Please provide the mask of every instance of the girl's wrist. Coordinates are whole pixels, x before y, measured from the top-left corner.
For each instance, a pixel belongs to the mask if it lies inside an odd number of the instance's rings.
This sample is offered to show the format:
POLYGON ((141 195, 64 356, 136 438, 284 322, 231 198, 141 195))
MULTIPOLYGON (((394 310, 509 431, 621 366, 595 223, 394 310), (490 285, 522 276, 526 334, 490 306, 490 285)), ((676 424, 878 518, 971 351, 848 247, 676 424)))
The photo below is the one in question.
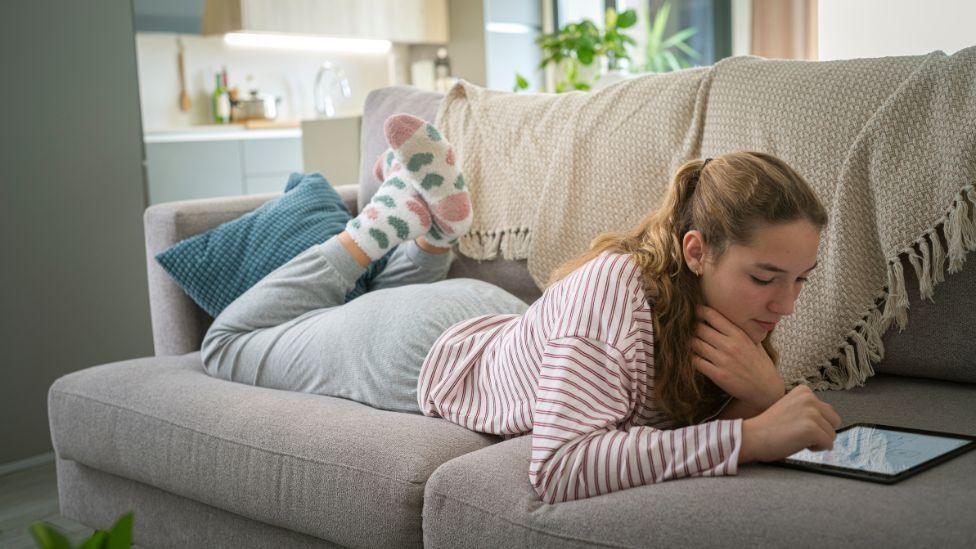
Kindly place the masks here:
POLYGON ((756 447, 758 443, 756 432, 755 423, 750 419, 742 421, 740 448, 738 456, 738 465, 750 463, 756 461, 756 447))

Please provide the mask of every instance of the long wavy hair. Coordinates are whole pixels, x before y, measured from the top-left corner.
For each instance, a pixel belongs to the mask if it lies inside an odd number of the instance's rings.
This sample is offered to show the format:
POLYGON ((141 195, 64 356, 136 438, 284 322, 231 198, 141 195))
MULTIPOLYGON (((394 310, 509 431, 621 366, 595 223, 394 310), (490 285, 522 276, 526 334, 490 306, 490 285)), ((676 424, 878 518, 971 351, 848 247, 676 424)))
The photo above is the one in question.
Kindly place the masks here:
MULTIPOLYGON (((703 303, 698 278, 685 263, 682 244, 685 234, 692 229, 699 230, 708 249, 708 260, 717 262, 731 244, 750 245, 757 229, 764 224, 778 224, 807 219, 820 230, 827 224, 827 213, 810 185, 783 161, 771 155, 758 152, 740 151, 716 157, 706 164, 702 159, 687 162, 678 169, 660 207, 645 217, 630 232, 610 232, 601 234, 592 240, 588 250, 554 270, 545 286, 550 286, 605 251, 630 254, 641 268, 643 288, 652 304, 655 333, 655 365, 654 395, 657 405, 674 419, 685 424, 695 424, 708 415, 727 394, 693 366, 691 345, 696 321, 695 306, 703 303)), ((779 354, 770 342, 771 332, 761 344, 774 363, 778 364, 779 354)))

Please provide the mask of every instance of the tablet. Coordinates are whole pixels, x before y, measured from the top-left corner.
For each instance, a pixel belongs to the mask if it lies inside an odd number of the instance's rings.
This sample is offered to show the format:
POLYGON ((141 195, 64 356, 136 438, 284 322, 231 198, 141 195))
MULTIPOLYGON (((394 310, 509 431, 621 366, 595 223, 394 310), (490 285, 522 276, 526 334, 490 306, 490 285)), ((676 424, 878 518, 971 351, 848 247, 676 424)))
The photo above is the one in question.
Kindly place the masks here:
POLYGON ((764 463, 786 467, 888 484, 896 482, 962 454, 976 447, 976 436, 965 435, 869 423, 857 423, 837 430, 833 450, 820 451, 802 450, 782 460, 764 463))

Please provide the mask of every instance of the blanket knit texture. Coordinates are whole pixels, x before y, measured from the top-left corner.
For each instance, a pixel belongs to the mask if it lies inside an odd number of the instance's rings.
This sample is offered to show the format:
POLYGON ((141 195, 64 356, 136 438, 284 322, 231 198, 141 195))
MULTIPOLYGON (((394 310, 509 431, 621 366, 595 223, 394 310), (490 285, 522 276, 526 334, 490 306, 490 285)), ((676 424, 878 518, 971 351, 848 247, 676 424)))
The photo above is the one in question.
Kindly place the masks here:
POLYGON ((789 388, 803 382, 815 389, 845 389, 862 385, 885 354, 881 335, 894 324, 906 328, 908 307, 902 258, 918 278, 921 298, 932 299, 933 289, 949 273, 961 271, 967 252, 976 248, 976 46, 948 55, 938 50, 927 55, 816 62, 766 59, 750 56, 728 58, 711 66, 633 78, 598 91, 560 94, 520 94, 487 90, 462 81, 449 90, 437 115, 437 125, 456 148, 475 207, 472 228, 459 242, 459 252, 474 259, 527 259, 529 273, 541 288, 554 268, 585 250, 593 237, 605 231, 629 229, 659 204, 677 167, 688 160, 740 150, 764 151, 784 159, 811 183, 831 217, 820 242, 818 271, 799 296, 795 314, 783 320, 770 337, 781 354, 779 368, 789 388))

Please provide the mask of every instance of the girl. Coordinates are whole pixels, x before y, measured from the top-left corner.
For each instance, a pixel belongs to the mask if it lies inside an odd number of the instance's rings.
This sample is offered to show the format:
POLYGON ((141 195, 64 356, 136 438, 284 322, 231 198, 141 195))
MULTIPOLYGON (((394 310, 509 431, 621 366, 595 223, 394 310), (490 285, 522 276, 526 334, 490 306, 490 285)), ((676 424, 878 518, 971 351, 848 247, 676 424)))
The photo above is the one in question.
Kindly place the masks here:
POLYGON ((584 254, 555 270, 542 296, 530 307, 501 289, 478 280, 444 278, 453 256, 450 245, 470 227, 470 201, 451 148, 433 126, 409 115, 396 115, 385 123, 390 150, 377 161, 377 175, 385 181, 368 206, 335 238, 307 250, 260 281, 220 314, 205 336, 201 354, 208 374, 262 386, 349 398, 378 408, 440 417, 473 430, 509 437, 532 434, 529 480, 544 503, 567 501, 682 477, 736 474, 739 463, 777 460, 804 449, 830 450, 841 417, 803 384, 787 393, 774 365, 778 357, 767 338, 778 320, 790 314, 803 283, 815 266, 820 231, 826 223, 825 211, 806 182, 782 161, 762 153, 740 152, 686 163, 676 173, 663 204, 628 233, 599 235, 584 254), (343 297, 370 263, 402 240, 368 293, 343 305, 343 297))

